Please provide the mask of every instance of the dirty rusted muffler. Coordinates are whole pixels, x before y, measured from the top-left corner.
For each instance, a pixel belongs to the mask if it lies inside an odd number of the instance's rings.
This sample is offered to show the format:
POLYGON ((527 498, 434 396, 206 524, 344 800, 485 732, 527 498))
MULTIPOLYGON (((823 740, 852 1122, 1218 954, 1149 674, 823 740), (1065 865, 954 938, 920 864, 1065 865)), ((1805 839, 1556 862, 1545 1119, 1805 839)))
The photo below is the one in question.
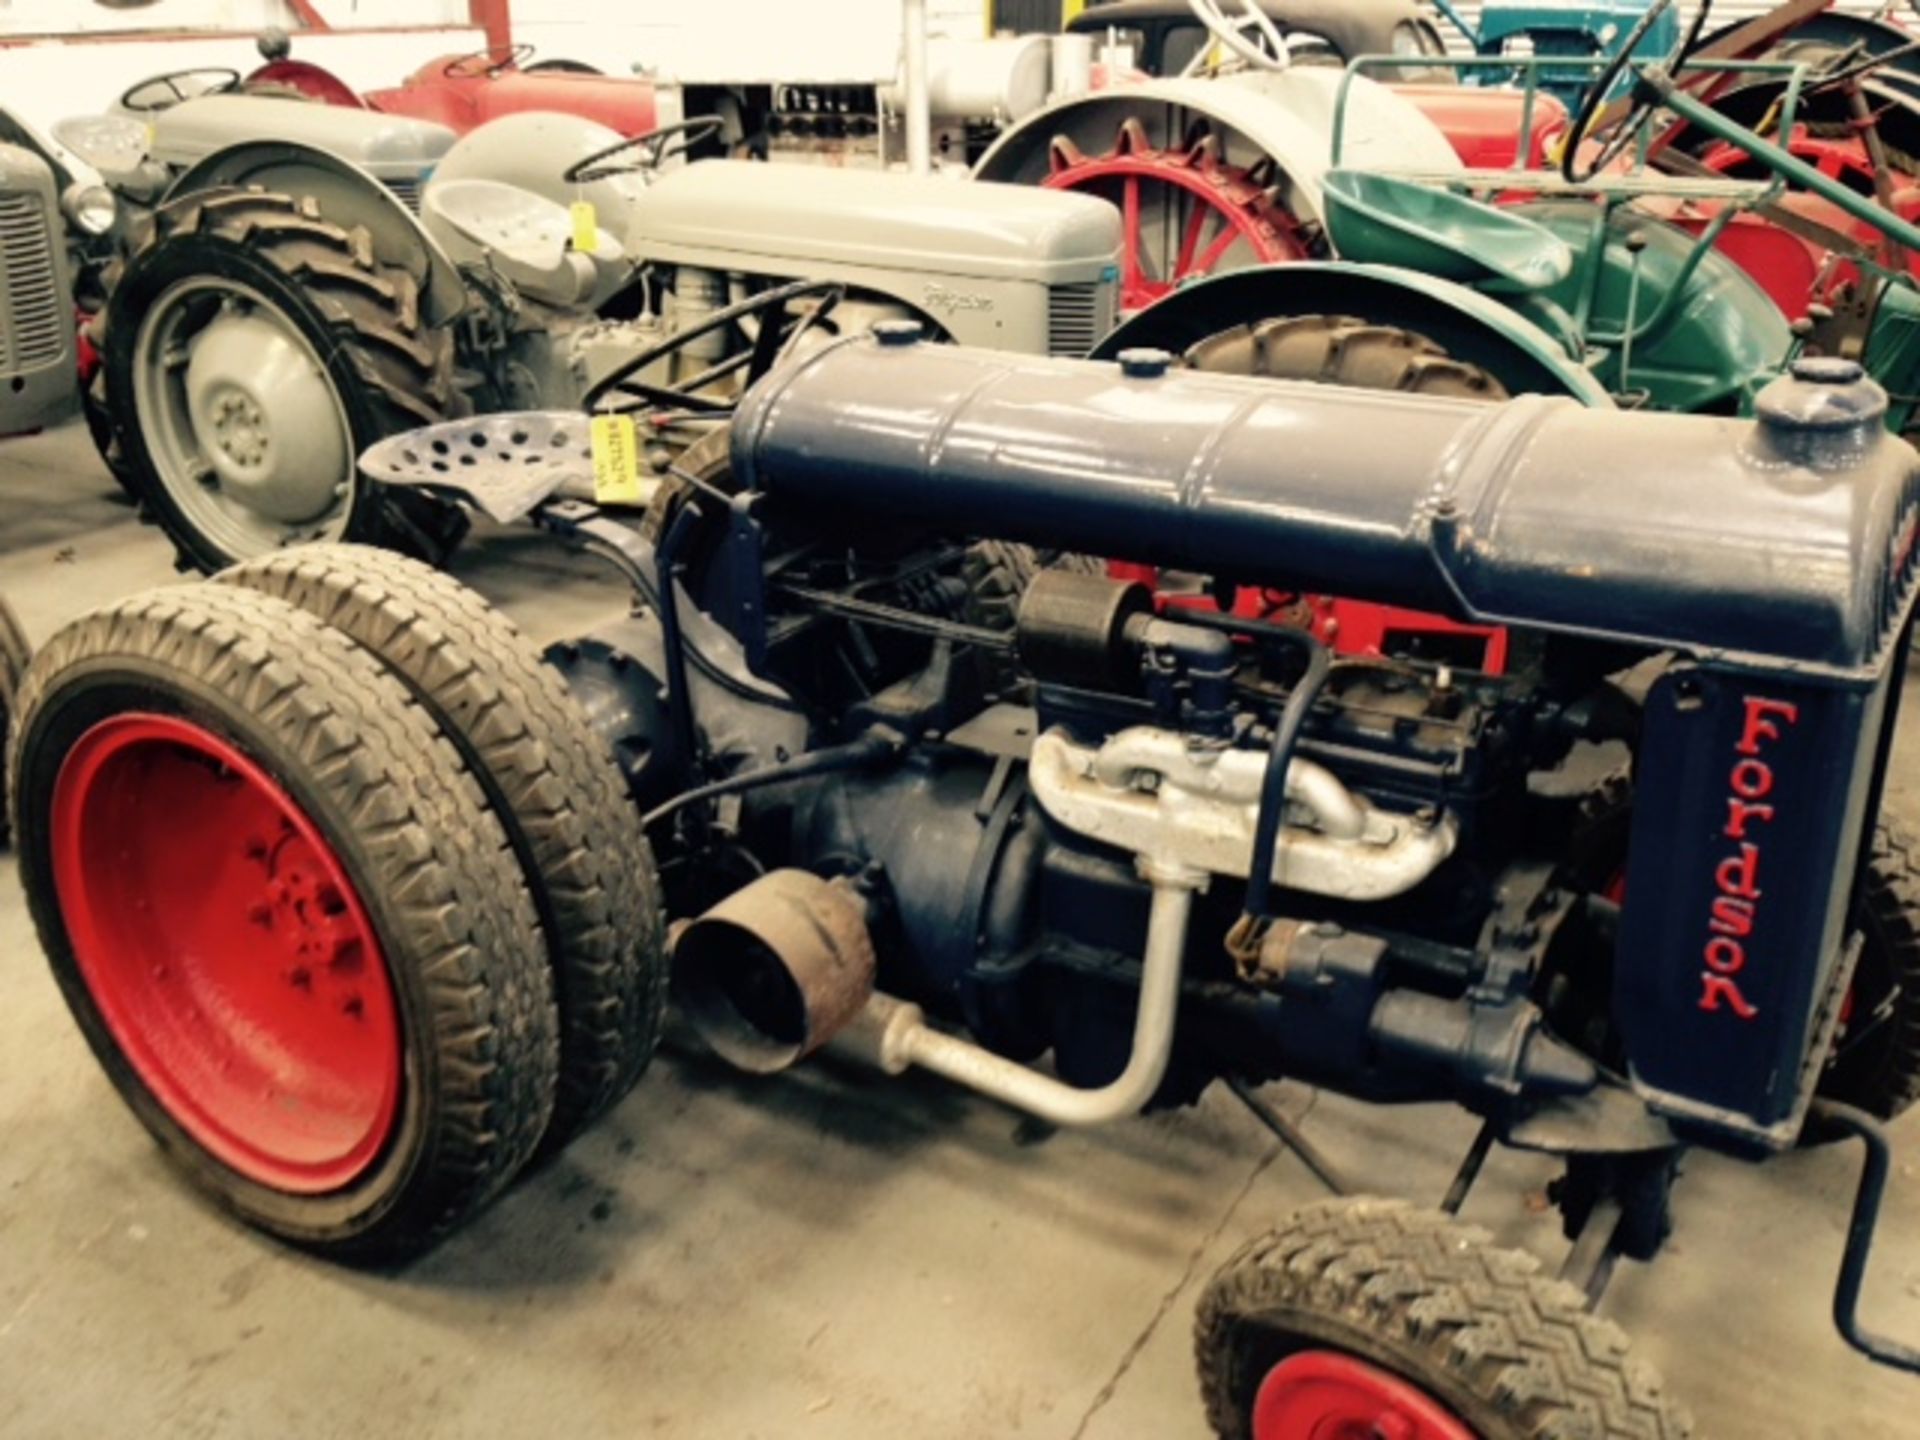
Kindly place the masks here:
POLYGON ((735 1066, 753 1073, 779 1072, 818 1049, 863 1010, 874 988, 875 956, 863 899, 848 879, 826 880, 796 868, 769 872, 683 928, 673 950, 675 982, 682 1014, 712 1049, 735 1066))

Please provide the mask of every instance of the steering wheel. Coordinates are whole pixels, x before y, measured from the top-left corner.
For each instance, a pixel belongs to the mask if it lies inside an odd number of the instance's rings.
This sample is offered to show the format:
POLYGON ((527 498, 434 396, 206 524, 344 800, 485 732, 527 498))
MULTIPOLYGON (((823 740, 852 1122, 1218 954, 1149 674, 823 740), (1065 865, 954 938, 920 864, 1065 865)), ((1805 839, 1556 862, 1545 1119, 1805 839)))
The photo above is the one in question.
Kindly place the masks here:
POLYGON ((519 68, 537 52, 531 44, 519 43, 506 47, 504 56, 498 47, 481 50, 457 57, 444 65, 442 73, 445 78, 490 78, 504 70, 519 68))
MULTIPOLYGON (((1223 8, 1223 0, 1188 0, 1189 9, 1214 37, 1251 69, 1272 72, 1284 71, 1290 64, 1291 56, 1287 43, 1259 0, 1233 0, 1243 12, 1238 20, 1230 19, 1223 8)), ((1203 47, 1184 68, 1183 77, 1194 75, 1205 67, 1209 47, 1203 47)))
POLYGON ((714 312, 692 328, 683 330, 635 355, 593 385, 584 397, 584 408, 598 414, 627 414, 661 407, 717 416, 731 413, 735 402, 696 394, 701 388, 745 368, 745 386, 751 386, 776 366, 806 334, 827 320, 846 295, 846 285, 829 281, 797 281, 771 289, 714 312), (760 322, 751 347, 721 361, 677 386, 657 385, 632 378, 696 340, 737 323, 757 317, 760 322), (795 315, 795 303, 811 299, 818 302, 795 315))
POLYGON ((563 172, 562 181, 571 184, 585 184, 624 174, 643 173, 657 169, 667 161, 685 154, 701 143, 722 133, 726 122, 719 116, 703 116, 616 142, 577 161, 563 172), (630 150, 644 151, 638 158, 618 163, 606 163, 630 150))
POLYGON ((241 89, 242 78, 238 70, 222 67, 199 67, 164 73, 139 82, 123 93, 119 101, 120 108, 135 114, 152 114, 162 112, 188 100, 205 95, 231 93, 241 89), (209 78, 214 82, 192 89, 187 89, 184 83, 196 77, 209 78))
POLYGON ((1635 67, 1631 109, 1612 127, 1612 134, 1583 173, 1579 173, 1578 151, 1605 105, 1612 89, 1633 60, 1634 53, 1654 25, 1672 6, 1675 0, 1654 0, 1583 96, 1578 112, 1565 140, 1561 163, 1562 176, 1571 184, 1585 184, 1626 152, 1636 141, 1671 88, 1675 74, 1697 47, 1711 8, 1711 0, 1701 0, 1694 21, 1672 52, 1656 66, 1635 67))

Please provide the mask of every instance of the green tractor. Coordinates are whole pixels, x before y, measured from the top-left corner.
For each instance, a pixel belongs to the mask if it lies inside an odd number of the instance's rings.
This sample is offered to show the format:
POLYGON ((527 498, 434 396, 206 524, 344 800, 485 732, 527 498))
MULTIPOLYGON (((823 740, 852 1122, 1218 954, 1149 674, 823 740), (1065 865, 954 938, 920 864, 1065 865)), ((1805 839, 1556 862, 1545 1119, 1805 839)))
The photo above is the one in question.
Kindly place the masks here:
MULTIPOLYGON (((1637 60, 1638 36, 1610 59, 1590 61, 1595 76, 1555 167, 1382 172, 1341 166, 1344 108, 1336 113, 1332 168, 1324 178, 1324 220, 1334 259, 1245 269, 1184 289, 1182 306, 1143 312, 1106 341, 1102 354, 1145 345, 1174 352, 1195 368, 1490 399, 1525 392, 1568 394, 1590 404, 1704 413, 1745 414, 1755 393, 1803 355, 1832 355, 1860 362, 1895 398, 1887 422, 1897 433, 1913 429, 1920 382, 1920 298, 1906 256, 1920 253, 1920 228, 1701 100, 1694 77, 1710 73, 1778 83, 1783 91, 1772 125, 1791 135, 1809 71, 1789 61, 1690 61, 1708 11, 1703 4, 1687 36, 1659 64, 1637 60), (1792 322, 1757 278, 1719 245, 1741 225, 1823 257, 1815 304, 1792 322), (1708 173, 1674 143, 1683 130, 1738 148, 1762 178, 1708 173)), ((1347 77, 1399 68, 1396 56, 1354 60, 1347 77)), ((1529 110, 1541 61, 1503 60, 1526 74, 1529 110)), ((1640 26, 1659 25, 1673 0, 1657 0, 1640 26)))

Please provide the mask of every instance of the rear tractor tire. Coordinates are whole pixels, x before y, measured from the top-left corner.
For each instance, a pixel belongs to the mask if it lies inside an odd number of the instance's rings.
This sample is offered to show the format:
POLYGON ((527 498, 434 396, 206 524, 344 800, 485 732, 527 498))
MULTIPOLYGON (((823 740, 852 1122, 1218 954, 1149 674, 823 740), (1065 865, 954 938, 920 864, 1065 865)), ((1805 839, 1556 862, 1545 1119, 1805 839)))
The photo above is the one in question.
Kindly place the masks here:
POLYGON ((1365 389, 1488 401, 1508 399, 1509 392, 1488 370, 1450 356, 1440 345, 1415 332, 1350 316, 1316 314, 1273 318, 1231 328, 1197 342, 1185 353, 1186 364, 1203 371, 1318 383, 1365 389))
POLYGON ((497 1193, 535 1150, 553 1108, 559 1042, 551 979, 525 879, 484 795, 426 710, 362 647, 285 602, 236 588, 213 586, 150 591, 80 619, 49 640, 28 672, 9 756, 22 882, 41 942, 67 1004, 109 1078, 173 1163, 220 1205, 274 1236, 343 1261, 392 1264, 426 1249, 497 1193))
POLYGON ((1209 1420, 1220 1440, 1290 1440, 1310 1436, 1393 1436, 1404 1440, 1677 1440, 1692 1434, 1692 1422, 1650 1369, 1631 1355, 1620 1328, 1585 1311, 1584 1297, 1570 1285, 1543 1277, 1535 1256, 1494 1246, 1484 1231, 1397 1201, 1358 1198, 1305 1206, 1278 1228, 1248 1243, 1216 1273, 1200 1300, 1196 1324, 1197 1369, 1209 1420))
MULTIPOLYGON (((0 600, 0 755, 4 755, 17 705, 21 685, 31 658, 30 646, 16 616, 4 600, 0 600)), ((10 814, 4 765, 0 765, 0 848, 5 847, 11 839, 10 814)))
POLYGON ((218 581, 288 601, 370 650, 433 716, 487 796, 531 885, 552 968, 560 1023, 560 1070, 555 1109, 543 1148, 555 1150, 630 1090, 658 1047, 667 981, 662 907, 651 849, 612 757, 554 670, 510 620, 469 588, 425 565, 367 547, 318 544, 223 572, 218 581))
POLYGON ((109 297, 102 343, 105 405, 89 412, 112 420, 102 451, 122 482, 176 545, 183 567, 210 572, 302 543, 360 541, 441 564, 468 528, 463 511, 419 493, 376 485, 357 474, 357 456, 378 439, 445 419, 454 400, 452 335, 423 325, 416 282, 406 271, 376 262, 367 232, 330 224, 313 198, 229 188, 185 196, 156 212, 152 236, 124 265, 109 297))

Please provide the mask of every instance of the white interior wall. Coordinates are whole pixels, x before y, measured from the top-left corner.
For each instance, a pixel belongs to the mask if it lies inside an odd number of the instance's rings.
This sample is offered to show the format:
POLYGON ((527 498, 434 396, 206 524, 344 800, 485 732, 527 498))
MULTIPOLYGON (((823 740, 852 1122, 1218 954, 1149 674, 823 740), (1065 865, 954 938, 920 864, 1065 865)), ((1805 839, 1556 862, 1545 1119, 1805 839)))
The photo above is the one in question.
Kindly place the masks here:
MULTIPOLYGON (((77 43, 49 42, 0 47, 0 95, 29 121, 44 128, 71 115, 101 112, 134 83, 163 71, 202 66, 230 67, 244 74, 262 63, 252 40, 243 35, 229 38, 208 36, 176 41, 77 43)), ((434 56, 484 47, 485 35, 474 29, 370 35, 301 36, 293 53, 328 68, 359 90, 389 85, 434 56)))
MULTIPOLYGON (((901 0, 603 0, 516 0, 513 14, 515 38, 537 45, 542 54, 586 60, 612 72, 637 64, 685 82, 801 80, 875 81, 892 78, 899 60, 901 0)), ((976 36, 985 32, 986 0, 928 0, 933 33, 976 36)))
MULTIPOLYGON (((82 0, 0 0, 0 96, 29 120, 44 127, 70 115, 100 112, 135 82, 164 71, 203 66, 229 67, 246 73, 262 62, 251 37, 271 25, 300 29, 283 0, 164 0, 134 9, 112 9, 82 0), (62 41, 62 35, 87 35, 86 41, 62 41), (170 38, 140 38, 139 32, 157 32, 170 38), (120 39, 105 32, 133 32, 120 39)), ((437 55, 484 46, 484 35, 466 25, 467 0, 318 0, 318 7, 334 24, 434 27, 393 33, 295 34, 294 55, 331 68, 356 89, 390 85, 412 69, 437 55)))

